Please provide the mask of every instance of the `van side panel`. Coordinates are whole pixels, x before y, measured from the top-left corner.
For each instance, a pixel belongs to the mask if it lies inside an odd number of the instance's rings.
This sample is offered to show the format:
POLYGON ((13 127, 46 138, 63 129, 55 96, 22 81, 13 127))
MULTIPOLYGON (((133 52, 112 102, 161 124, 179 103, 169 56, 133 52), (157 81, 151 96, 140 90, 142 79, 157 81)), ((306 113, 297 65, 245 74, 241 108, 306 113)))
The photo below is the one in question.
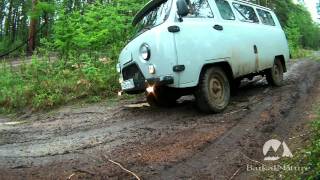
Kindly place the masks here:
POLYGON ((277 44, 279 45, 278 48, 274 49, 276 50, 275 54, 278 55, 283 55, 285 59, 286 62, 288 62, 290 58, 290 55, 288 43, 284 30, 283 30, 279 21, 275 13, 273 12, 271 12, 272 16, 276 23, 278 28, 278 39, 277 44))
MULTIPOLYGON (((212 64, 223 61, 228 62, 231 66, 235 78, 267 69, 273 66, 275 56, 283 55, 287 61, 289 57, 287 41, 283 31, 278 20, 273 12, 269 11, 272 15, 277 26, 270 26, 259 23, 242 22, 237 19, 235 20, 223 20, 220 15, 219 11, 214 1, 209 1, 215 16, 214 19, 192 19, 184 18, 184 21, 175 25, 179 26, 181 31, 175 35, 175 39, 178 56, 178 64, 183 64, 186 68, 185 72, 180 73, 180 82, 179 87, 188 87, 197 86, 202 67, 207 64, 212 64), (223 31, 217 31, 212 27, 217 24, 223 27, 223 31)), ((233 1, 228 1, 234 12, 235 10, 232 5, 233 1)))

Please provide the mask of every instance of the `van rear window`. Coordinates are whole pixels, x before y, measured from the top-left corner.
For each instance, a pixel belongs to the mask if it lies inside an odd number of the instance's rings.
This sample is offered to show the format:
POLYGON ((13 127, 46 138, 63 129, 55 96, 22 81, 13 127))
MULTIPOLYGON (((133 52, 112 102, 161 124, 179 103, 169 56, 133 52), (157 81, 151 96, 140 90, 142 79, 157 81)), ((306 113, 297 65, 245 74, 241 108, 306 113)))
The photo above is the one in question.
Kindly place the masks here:
POLYGON ((189 15, 188 13, 187 17, 192 18, 213 18, 214 16, 209 4, 207 0, 189 0, 188 2, 187 0, 189 7, 189 15))
POLYGON ((263 24, 268 25, 275 26, 275 23, 272 16, 270 12, 259 9, 257 9, 258 14, 263 24))
POLYGON ((216 4, 218 8, 222 18, 226 20, 235 20, 235 16, 229 4, 226 0, 215 0, 216 4))
POLYGON ((240 21, 254 23, 259 23, 259 20, 253 8, 252 7, 237 3, 233 3, 234 8, 236 9, 236 13, 240 20, 240 21))

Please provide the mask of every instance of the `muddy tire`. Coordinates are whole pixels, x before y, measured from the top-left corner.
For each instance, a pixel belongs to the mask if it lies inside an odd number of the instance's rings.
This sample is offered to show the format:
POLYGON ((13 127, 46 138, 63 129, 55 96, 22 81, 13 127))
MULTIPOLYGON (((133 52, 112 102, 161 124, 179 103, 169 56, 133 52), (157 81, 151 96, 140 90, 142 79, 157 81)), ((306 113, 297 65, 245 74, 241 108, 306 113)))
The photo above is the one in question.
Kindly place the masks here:
POLYGON ((208 69, 204 72, 200 78, 199 84, 197 89, 195 93, 196 99, 196 104, 200 111, 207 113, 217 113, 221 112, 226 109, 229 103, 230 99, 230 86, 229 81, 224 71, 219 67, 213 67, 208 69))
POLYGON ((266 74, 266 78, 269 84, 273 86, 278 86, 278 87, 283 85, 283 79, 284 69, 283 65, 279 59, 275 59, 275 61, 273 67, 271 69, 267 70, 266 74))
POLYGON ((176 104, 176 102, 181 96, 176 90, 171 88, 165 87, 155 87, 154 92, 155 93, 147 93, 146 96, 147 101, 150 106, 157 107, 171 107, 176 104))

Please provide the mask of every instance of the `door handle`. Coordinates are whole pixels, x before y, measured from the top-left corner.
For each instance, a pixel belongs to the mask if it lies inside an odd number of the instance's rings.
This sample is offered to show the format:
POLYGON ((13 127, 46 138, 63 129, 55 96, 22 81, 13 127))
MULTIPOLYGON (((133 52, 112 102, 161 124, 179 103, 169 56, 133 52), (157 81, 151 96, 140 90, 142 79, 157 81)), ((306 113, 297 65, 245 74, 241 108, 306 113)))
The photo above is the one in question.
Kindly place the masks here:
POLYGON ((223 26, 219 25, 214 25, 214 27, 212 27, 216 30, 221 31, 223 30, 223 26))

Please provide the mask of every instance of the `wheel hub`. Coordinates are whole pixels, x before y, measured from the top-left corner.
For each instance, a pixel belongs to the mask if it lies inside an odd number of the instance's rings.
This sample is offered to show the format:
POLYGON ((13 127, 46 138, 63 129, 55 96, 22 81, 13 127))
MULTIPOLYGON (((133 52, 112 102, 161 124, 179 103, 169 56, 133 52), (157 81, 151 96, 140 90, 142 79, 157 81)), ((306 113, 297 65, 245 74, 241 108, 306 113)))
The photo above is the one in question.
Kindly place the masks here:
POLYGON ((209 86, 210 93, 212 96, 212 97, 215 101, 219 101, 223 100, 224 94, 224 90, 223 85, 220 79, 216 77, 215 77, 211 79, 210 84, 210 88, 209 86))
POLYGON ((282 69, 280 65, 279 64, 275 64, 274 67, 273 74, 275 78, 276 81, 282 81, 283 77, 282 69))

